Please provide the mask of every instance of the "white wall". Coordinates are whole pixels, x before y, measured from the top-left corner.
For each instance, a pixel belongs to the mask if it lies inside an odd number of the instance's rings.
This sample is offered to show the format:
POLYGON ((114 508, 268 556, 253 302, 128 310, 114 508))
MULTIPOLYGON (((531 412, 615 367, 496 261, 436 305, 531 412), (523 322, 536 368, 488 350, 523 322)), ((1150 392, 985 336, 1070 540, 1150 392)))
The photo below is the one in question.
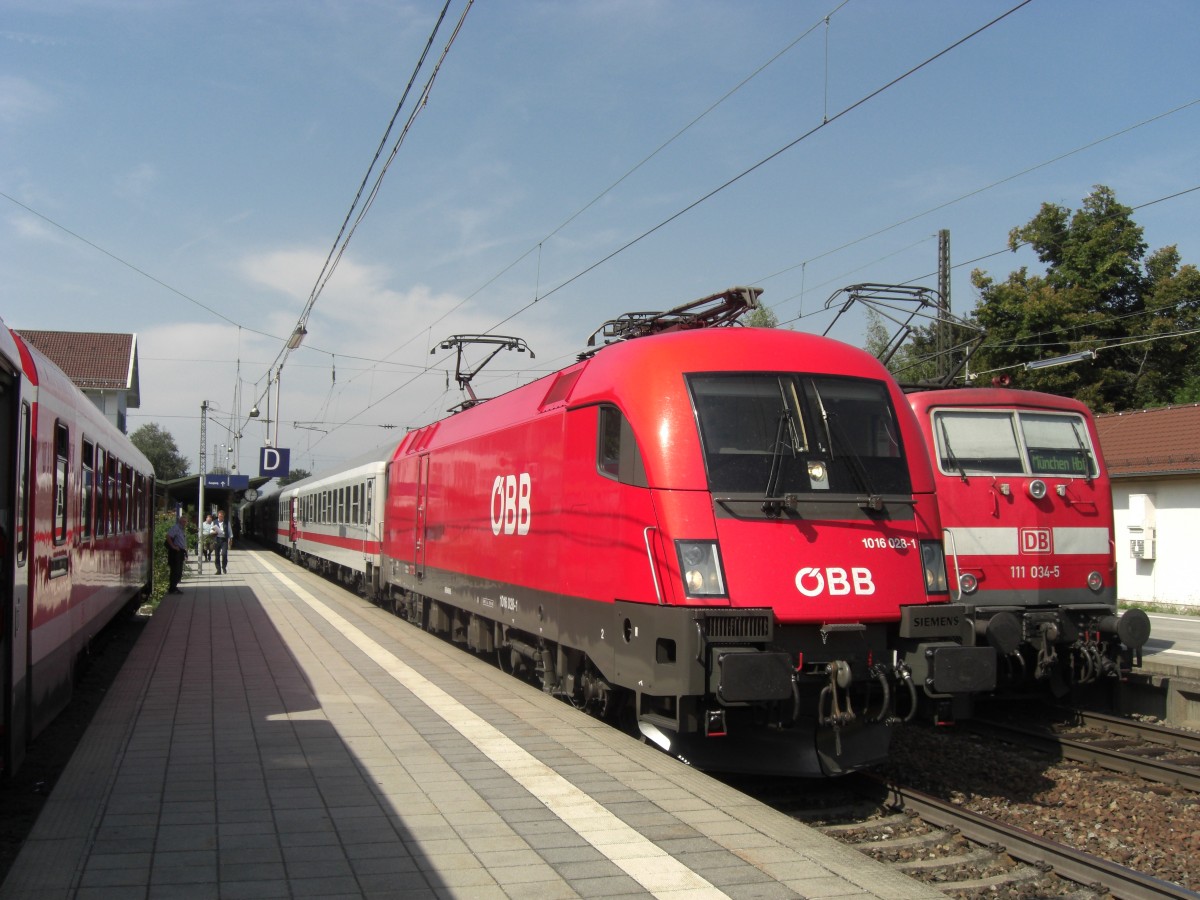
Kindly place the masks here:
POLYGON ((1119 600, 1200 606, 1200 495, 1200 477, 1113 480, 1116 555, 1119 600), (1135 559, 1130 556, 1130 538, 1147 539, 1146 528, 1154 528, 1154 559, 1135 559), (1135 530, 1138 525, 1144 527, 1141 533, 1135 530))

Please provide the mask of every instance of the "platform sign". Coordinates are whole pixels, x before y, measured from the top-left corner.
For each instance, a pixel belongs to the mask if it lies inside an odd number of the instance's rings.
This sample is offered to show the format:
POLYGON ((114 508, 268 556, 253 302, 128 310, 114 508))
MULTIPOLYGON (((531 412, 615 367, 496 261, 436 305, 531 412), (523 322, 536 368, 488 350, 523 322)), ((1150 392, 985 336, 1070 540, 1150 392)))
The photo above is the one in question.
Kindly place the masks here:
POLYGON ((259 460, 260 476, 279 478, 289 475, 290 470, 290 449, 284 448, 262 447, 259 452, 259 460))
POLYGON ((223 489, 244 490, 249 487, 249 475, 222 474, 214 474, 210 473, 205 475, 204 485, 206 489, 211 488, 223 489))

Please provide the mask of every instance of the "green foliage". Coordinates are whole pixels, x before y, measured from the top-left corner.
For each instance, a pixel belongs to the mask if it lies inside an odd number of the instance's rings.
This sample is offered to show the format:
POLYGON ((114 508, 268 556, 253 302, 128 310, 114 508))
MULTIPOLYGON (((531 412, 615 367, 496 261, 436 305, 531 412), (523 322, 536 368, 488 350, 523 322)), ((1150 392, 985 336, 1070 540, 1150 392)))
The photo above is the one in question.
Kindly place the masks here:
POLYGON ((162 599, 166 594, 169 584, 169 569, 167 553, 165 545, 166 536, 174 521, 174 516, 170 514, 160 515, 156 518, 153 536, 153 588, 148 601, 152 608, 157 608, 162 599))
POLYGON ((1129 207, 1118 203, 1112 190, 1097 185, 1078 211, 1046 203, 1032 221, 1010 232, 1009 245, 1013 251, 1026 242, 1048 267, 1043 275, 1030 274, 1024 267, 998 282, 980 269, 971 274, 979 296, 973 319, 987 331, 987 339, 970 363, 973 373, 1000 371, 1012 375, 1016 386, 1076 397, 1101 412, 1168 404, 1200 393, 1200 336, 1185 332, 1200 330, 1200 274, 1193 265, 1183 265, 1174 245, 1146 256, 1147 245, 1129 207), (1095 351, 1096 359, 1027 371, 1022 364, 1081 352, 1095 351))
POLYGON ((130 435, 131 442, 146 456, 153 466, 158 481, 169 481, 189 474, 189 465, 187 459, 180 454, 173 436, 155 423, 146 423, 130 435))
POLYGON ((746 327, 774 328, 778 327, 779 323, 777 316, 768 308, 764 306, 759 306, 747 313, 741 321, 746 327))
POLYGON ((287 476, 277 479, 277 487, 283 487, 297 481, 310 477, 312 474, 311 472, 302 468, 296 468, 291 470, 287 476))

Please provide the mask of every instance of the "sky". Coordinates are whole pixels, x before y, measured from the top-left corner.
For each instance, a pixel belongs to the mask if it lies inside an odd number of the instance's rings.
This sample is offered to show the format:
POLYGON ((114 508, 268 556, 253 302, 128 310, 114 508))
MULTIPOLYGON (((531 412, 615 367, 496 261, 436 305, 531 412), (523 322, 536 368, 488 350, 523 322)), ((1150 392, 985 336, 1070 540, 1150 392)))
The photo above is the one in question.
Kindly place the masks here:
POLYGON ((292 466, 320 472, 443 416, 464 398, 443 340, 458 333, 520 336, 534 355, 501 351, 472 383, 487 398, 568 365, 602 323, 625 312, 666 309, 738 284, 763 287, 762 302, 786 326, 864 345, 866 319, 858 312, 833 321, 843 286, 867 282, 937 287, 938 231, 950 231, 951 307, 961 316, 975 308, 972 268, 1001 280, 1020 267, 1044 271, 1031 250, 1008 251, 1008 235, 1050 202, 1075 210, 1098 183, 1134 210, 1151 251, 1174 243, 1186 263, 1200 263, 1200 6, 1192 0, 904 0, 451 0, 439 28, 443 0, 0 0, 0 318, 11 328, 137 333, 142 405, 129 413, 129 430, 158 423, 198 472, 201 403, 209 404, 206 462, 254 475, 264 442, 291 450, 292 466), (296 351, 283 350, 307 310, 306 335, 296 351))

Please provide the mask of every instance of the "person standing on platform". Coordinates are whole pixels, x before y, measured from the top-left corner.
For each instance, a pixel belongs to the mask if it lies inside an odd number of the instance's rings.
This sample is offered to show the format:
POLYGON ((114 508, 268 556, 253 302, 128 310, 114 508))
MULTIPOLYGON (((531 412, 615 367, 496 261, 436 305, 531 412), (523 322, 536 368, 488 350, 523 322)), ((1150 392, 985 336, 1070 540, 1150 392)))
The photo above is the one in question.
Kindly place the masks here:
POLYGON ((204 560, 211 560, 212 556, 212 542, 213 522, 211 514, 208 514, 201 525, 201 540, 204 560))
POLYGON ((213 524, 212 536, 213 540, 213 553, 217 574, 227 573, 228 551, 232 538, 230 526, 225 517, 225 510, 218 510, 217 519, 213 524))
POLYGON ((183 593, 178 585, 182 578, 184 561, 187 554, 186 516, 181 515, 169 530, 165 541, 168 554, 169 576, 169 586, 168 593, 175 594, 183 593))

